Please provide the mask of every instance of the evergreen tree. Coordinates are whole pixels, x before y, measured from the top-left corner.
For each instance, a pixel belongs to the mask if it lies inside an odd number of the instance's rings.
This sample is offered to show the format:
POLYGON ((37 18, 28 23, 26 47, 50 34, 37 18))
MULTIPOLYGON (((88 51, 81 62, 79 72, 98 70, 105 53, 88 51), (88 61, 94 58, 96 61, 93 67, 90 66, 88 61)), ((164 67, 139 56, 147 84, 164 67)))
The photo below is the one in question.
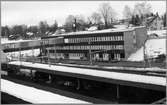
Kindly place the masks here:
POLYGON ((163 24, 165 28, 166 26, 166 14, 165 12, 163 19, 163 24))
POLYGON ((56 32, 56 31, 58 28, 58 24, 56 20, 55 20, 54 24, 49 27, 50 29, 49 28, 50 32, 56 32))

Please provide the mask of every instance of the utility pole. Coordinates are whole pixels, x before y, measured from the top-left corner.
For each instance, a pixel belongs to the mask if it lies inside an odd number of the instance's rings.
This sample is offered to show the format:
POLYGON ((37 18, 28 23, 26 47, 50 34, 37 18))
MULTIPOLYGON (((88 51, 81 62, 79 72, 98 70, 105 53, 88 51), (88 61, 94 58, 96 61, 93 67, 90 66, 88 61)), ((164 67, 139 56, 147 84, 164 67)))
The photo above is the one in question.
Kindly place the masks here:
POLYGON ((89 41, 91 41, 90 37, 88 42, 89 48, 89 55, 90 65, 94 64, 92 63, 92 59, 91 46, 91 42, 89 41))

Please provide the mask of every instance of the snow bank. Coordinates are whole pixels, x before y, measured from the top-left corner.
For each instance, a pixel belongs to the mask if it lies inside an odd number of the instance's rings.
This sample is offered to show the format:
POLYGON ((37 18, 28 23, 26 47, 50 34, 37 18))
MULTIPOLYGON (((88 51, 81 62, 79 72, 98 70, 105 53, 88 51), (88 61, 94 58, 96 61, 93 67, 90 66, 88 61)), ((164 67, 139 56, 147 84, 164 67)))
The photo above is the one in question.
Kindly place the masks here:
MULTIPOLYGON (((164 38, 162 39, 153 39, 147 40, 146 44, 146 48, 145 52, 146 50, 146 54, 149 58, 153 58, 156 57, 161 54, 166 54, 166 39, 164 38)), ((138 51, 132 54, 131 55, 128 59, 128 61, 143 61, 144 60, 143 47, 141 47, 138 51)))
POLYGON ((20 63, 19 61, 13 61, 15 62, 10 62, 10 64, 20 65, 20 64, 28 67, 41 68, 47 69, 48 70, 64 72, 79 74, 88 75, 93 76, 106 78, 111 79, 113 79, 126 81, 139 82, 139 83, 154 84, 159 85, 166 86, 166 78, 163 77, 149 76, 134 74, 122 73, 106 71, 95 70, 83 68, 67 67, 65 66, 51 65, 50 66, 46 64, 35 63, 25 62, 20 63))
POLYGON ((7 56, 0 48, 0 59, 1 63, 3 63, 7 62, 7 56))
POLYGON ((154 33, 158 35, 159 36, 166 36, 166 30, 152 30, 154 31, 149 31, 147 32, 148 34, 149 35, 154 33))
MULTIPOLYGON (((25 50, 21 51, 21 57, 25 57, 34 56, 38 56, 40 53, 40 49, 35 49, 33 50, 25 50)), ((20 52, 18 51, 14 52, 11 52, 7 53, 7 57, 10 58, 19 58, 20 54, 20 52)))
POLYGON ((6 38, 2 38, 1 40, 1 44, 13 43, 24 42, 29 41, 33 41, 31 40, 21 40, 23 39, 17 40, 9 40, 6 38))
POLYGON ((160 54, 166 54, 166 39, 164 38, 162 39, 152 39, 147 41, 146 44, 146 54, 150 57, 156 57, 160 54))
POLYGON ((143 61, 144 60, 143 47, 141 47, 138 51, 130 55, 130 57, 126 60, 131 61, 143 61))
POLYGON ((95 26, 93 26, 89 28, 88 31, 93 31, 99 29, 95 26))
POLYGON ((42 90, 31 87, 26 86, 12 82, 7 80, 1 79, 1 91, 9 94, 24 100, 28 102, 30 102, 34 104, 44 103, 42 104, 60 103, 64 104, 66 103, 70 104, 69 103, 73 104, 72 103, 88 104, 88 102, 82 101, 80 100, 67 97, 57 94, 56 94, 42 90))
POLYGON ((127 25, 114 25, 115 28, 120 29, 127 29, 127 25))

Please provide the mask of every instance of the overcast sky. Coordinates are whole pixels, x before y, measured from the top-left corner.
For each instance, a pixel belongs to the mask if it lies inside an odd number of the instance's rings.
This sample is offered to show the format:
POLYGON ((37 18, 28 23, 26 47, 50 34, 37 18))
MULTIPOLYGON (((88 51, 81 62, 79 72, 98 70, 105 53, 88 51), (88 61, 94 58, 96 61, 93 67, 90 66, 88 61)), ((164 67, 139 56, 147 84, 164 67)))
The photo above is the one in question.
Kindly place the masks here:
MULTIPOLYGON (((7 1, 2 1, 1 4, 1 21, 3 26, 6 25, 24 24, 29 25, 36 25, 40 22, 38 21, 45 20, 50 24, 53 24, 54 20, 58 20, 57 21, 60 27, 65 22, 65 18, 69 15, 79 15, 81 14, 85 16, 86 17, 90 16, 92 12, 98 11, 98 8, 101 3, 106 2, 104 1, 46 1, 48 2, 44 1, 28 1, 30 2, 25 1, 19 2, 21 1, 11 1, 5 2, 7 1)), ((117 12, 117 18, 122 18, 122 12, 124 8, 125 5, 127 5, 133 9, 135 4, 139 2, 140 1, 109 1, 111 2, 105 1, 109 3, 110 3, 111 7, 117 12)), ((161 15, 161 14, 165 13, 166 9, 166 1, 148 1, 148 3, 150 3, 152 7, 152 10, 154 13, 157 12, 161 15)))

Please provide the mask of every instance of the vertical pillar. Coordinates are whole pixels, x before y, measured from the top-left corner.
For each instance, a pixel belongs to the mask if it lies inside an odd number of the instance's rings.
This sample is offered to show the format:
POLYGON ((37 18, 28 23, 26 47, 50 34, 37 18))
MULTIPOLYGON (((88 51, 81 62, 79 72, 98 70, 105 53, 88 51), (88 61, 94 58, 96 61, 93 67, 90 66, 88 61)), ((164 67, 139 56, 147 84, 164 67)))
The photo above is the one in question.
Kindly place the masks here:
MULTIPOLYGON (((48 54, 48 63, 50 67, 50 53, 49 49, 47 50, 48 54)), ((50 48, 49 45, 49 39, 48 42, 48 48, 50 48)))
POLYGON ((79 90, 80 88, 80 80, 81 79, 77 78, 77 88, 75 89, 79 90))
POLYGON ((48 48, 48 62, 49 66, 51 66, 50 62, 51 64, 50 57, 50 52, 48 48))
POLYGON ((116 94, 116 98, 118 101, 120 97, 119 88, 119 84, 117 84, 116 87, 117 91, 116 89, 117 93, 116 94))
POLYGON ((32 69, 30 69, 30 77, 32 81, 33 78, 32 69))
POLYGON ((52 81, 52 78, 50 73, 49 75, 49 83, 53 82, 52 81))
POLYGON ((56 43, 54 49, 55 47, 55 64, 57 59, 56 55, 56 43))
POLYGON ((33 64, 35 60, 34 55, 34 50, 32 46, 32 54, 33 60, 32 58, 33 62, 32 62, 33 64))
POLYGON ((88 42, 89 48, 89 53, 90 65, 92 65, 92 56, 91 49, 90 38, 88 42))
POLYGON ((43 48, 43 44, 44 44, 42 40, 41 47, 41 63, 42 63, 44 59, 43 58, 44 49, 43 48))
POLYGON ((20 66, 21 64, 21 48, 19 48, 19 56, 20 66))
POLYGON ((39 59, 42 64, 42 50, 40 45, 40 54, 39 59))

